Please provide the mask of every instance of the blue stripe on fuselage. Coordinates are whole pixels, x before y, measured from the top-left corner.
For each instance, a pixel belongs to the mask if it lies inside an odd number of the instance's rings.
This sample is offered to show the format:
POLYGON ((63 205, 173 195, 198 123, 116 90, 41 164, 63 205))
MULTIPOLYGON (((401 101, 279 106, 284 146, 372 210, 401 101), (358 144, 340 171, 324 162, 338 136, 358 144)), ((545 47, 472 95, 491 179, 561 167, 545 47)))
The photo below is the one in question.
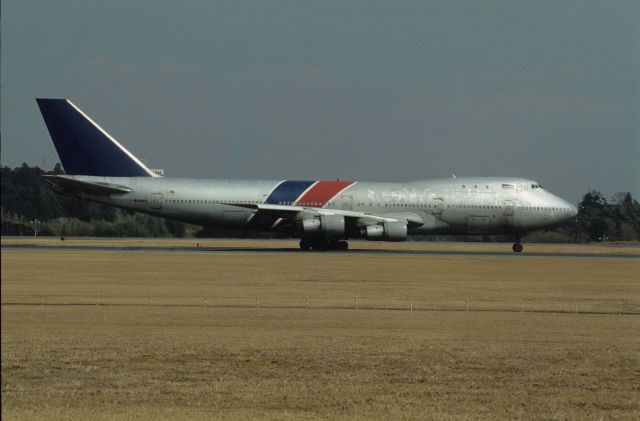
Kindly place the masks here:
POLYGON ((291 204, 291 202, 295 202, 297 198, 316 181, 286 180, 278 185, 265 201, 266 204, 291 204))

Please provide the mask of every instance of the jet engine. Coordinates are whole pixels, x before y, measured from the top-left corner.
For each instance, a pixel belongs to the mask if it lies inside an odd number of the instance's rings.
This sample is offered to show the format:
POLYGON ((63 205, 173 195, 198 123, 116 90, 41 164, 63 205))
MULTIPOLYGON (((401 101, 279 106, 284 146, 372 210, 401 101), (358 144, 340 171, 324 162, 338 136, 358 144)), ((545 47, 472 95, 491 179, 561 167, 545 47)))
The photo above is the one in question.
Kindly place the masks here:
POLYGON ((367 240, 380 241, 405 241, 407 238, 407 221, 394 221, 392 222, 385 222, 381 224, 372 225, 368 225, 361 228, 361 233, 367 240))
POLYGON ((336 215, 323 215, 316 218, 303 219, 299 224, 299 225, 304 236, 322 236, 326 238, 343 237, 345 233, 345 221, 344 216, 336 215))

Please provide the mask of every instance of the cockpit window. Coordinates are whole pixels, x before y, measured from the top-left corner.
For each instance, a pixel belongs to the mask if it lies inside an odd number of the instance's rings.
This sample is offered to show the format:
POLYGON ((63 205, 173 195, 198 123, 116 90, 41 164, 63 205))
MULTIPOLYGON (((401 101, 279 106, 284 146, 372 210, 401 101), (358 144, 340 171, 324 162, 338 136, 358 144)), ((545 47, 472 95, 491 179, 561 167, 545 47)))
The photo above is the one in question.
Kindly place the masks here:
POLYGON ((502 189, 514 189, 514 185, 512 184, 502 184, 502 189))
POLYGON ((538 184, 532 184, 531 187, 532 189, 541 188, 542 188, 542 186, 538 184))

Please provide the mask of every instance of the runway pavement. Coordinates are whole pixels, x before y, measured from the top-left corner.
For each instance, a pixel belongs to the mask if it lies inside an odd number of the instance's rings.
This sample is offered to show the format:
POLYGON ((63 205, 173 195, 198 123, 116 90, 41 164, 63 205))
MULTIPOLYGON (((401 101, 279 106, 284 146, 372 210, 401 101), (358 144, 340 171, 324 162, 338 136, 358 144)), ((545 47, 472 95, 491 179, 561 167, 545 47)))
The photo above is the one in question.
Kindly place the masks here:
POLYGON ((311 254, 316 253, 342 255, 346 256, 359 255, 414 256, 461 257, 543 258, 592 259, 616 259, 629 260, 640 259, 640 254, 590 253, 560 252, 529 252, 515 253, 509 250, 510 246, 505 244, 505 251, 468 251, 409 249, 358 249, 357 246, 345 251, 334 251, 330 250, 316 251, 304 251, 297 248, 272 248, 229 246, 206 246, 202 247, 186 246, 162 246, 158 245, 148 246, 93 245, 16 244, 2 244, 0 250, 63 251, 140 252, 151 253, 244 253, 267 254, 311 254))

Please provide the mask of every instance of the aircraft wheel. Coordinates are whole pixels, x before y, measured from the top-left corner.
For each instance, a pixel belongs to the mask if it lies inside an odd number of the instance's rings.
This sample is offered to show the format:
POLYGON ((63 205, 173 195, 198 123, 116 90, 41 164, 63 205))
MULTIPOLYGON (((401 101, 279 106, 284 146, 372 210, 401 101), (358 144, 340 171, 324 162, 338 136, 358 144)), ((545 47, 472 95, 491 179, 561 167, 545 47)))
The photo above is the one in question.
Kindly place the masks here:
POLYGON ((309 242, 302 240, 301 240, 299 244, 300 248, 303 250, 309 250, 311 249, 311 245, 309 242))
POLYGON ((343 240, 342 240, 338 242, 337 247, 338 250, 347 250, 348 248, 348 242, 343 240))
POLYGON ((523 245, 521 243, 517 242, 518 243, 514 243, 512 248, 514 252, 518 253, 522 252, 523 248, 523 245))

